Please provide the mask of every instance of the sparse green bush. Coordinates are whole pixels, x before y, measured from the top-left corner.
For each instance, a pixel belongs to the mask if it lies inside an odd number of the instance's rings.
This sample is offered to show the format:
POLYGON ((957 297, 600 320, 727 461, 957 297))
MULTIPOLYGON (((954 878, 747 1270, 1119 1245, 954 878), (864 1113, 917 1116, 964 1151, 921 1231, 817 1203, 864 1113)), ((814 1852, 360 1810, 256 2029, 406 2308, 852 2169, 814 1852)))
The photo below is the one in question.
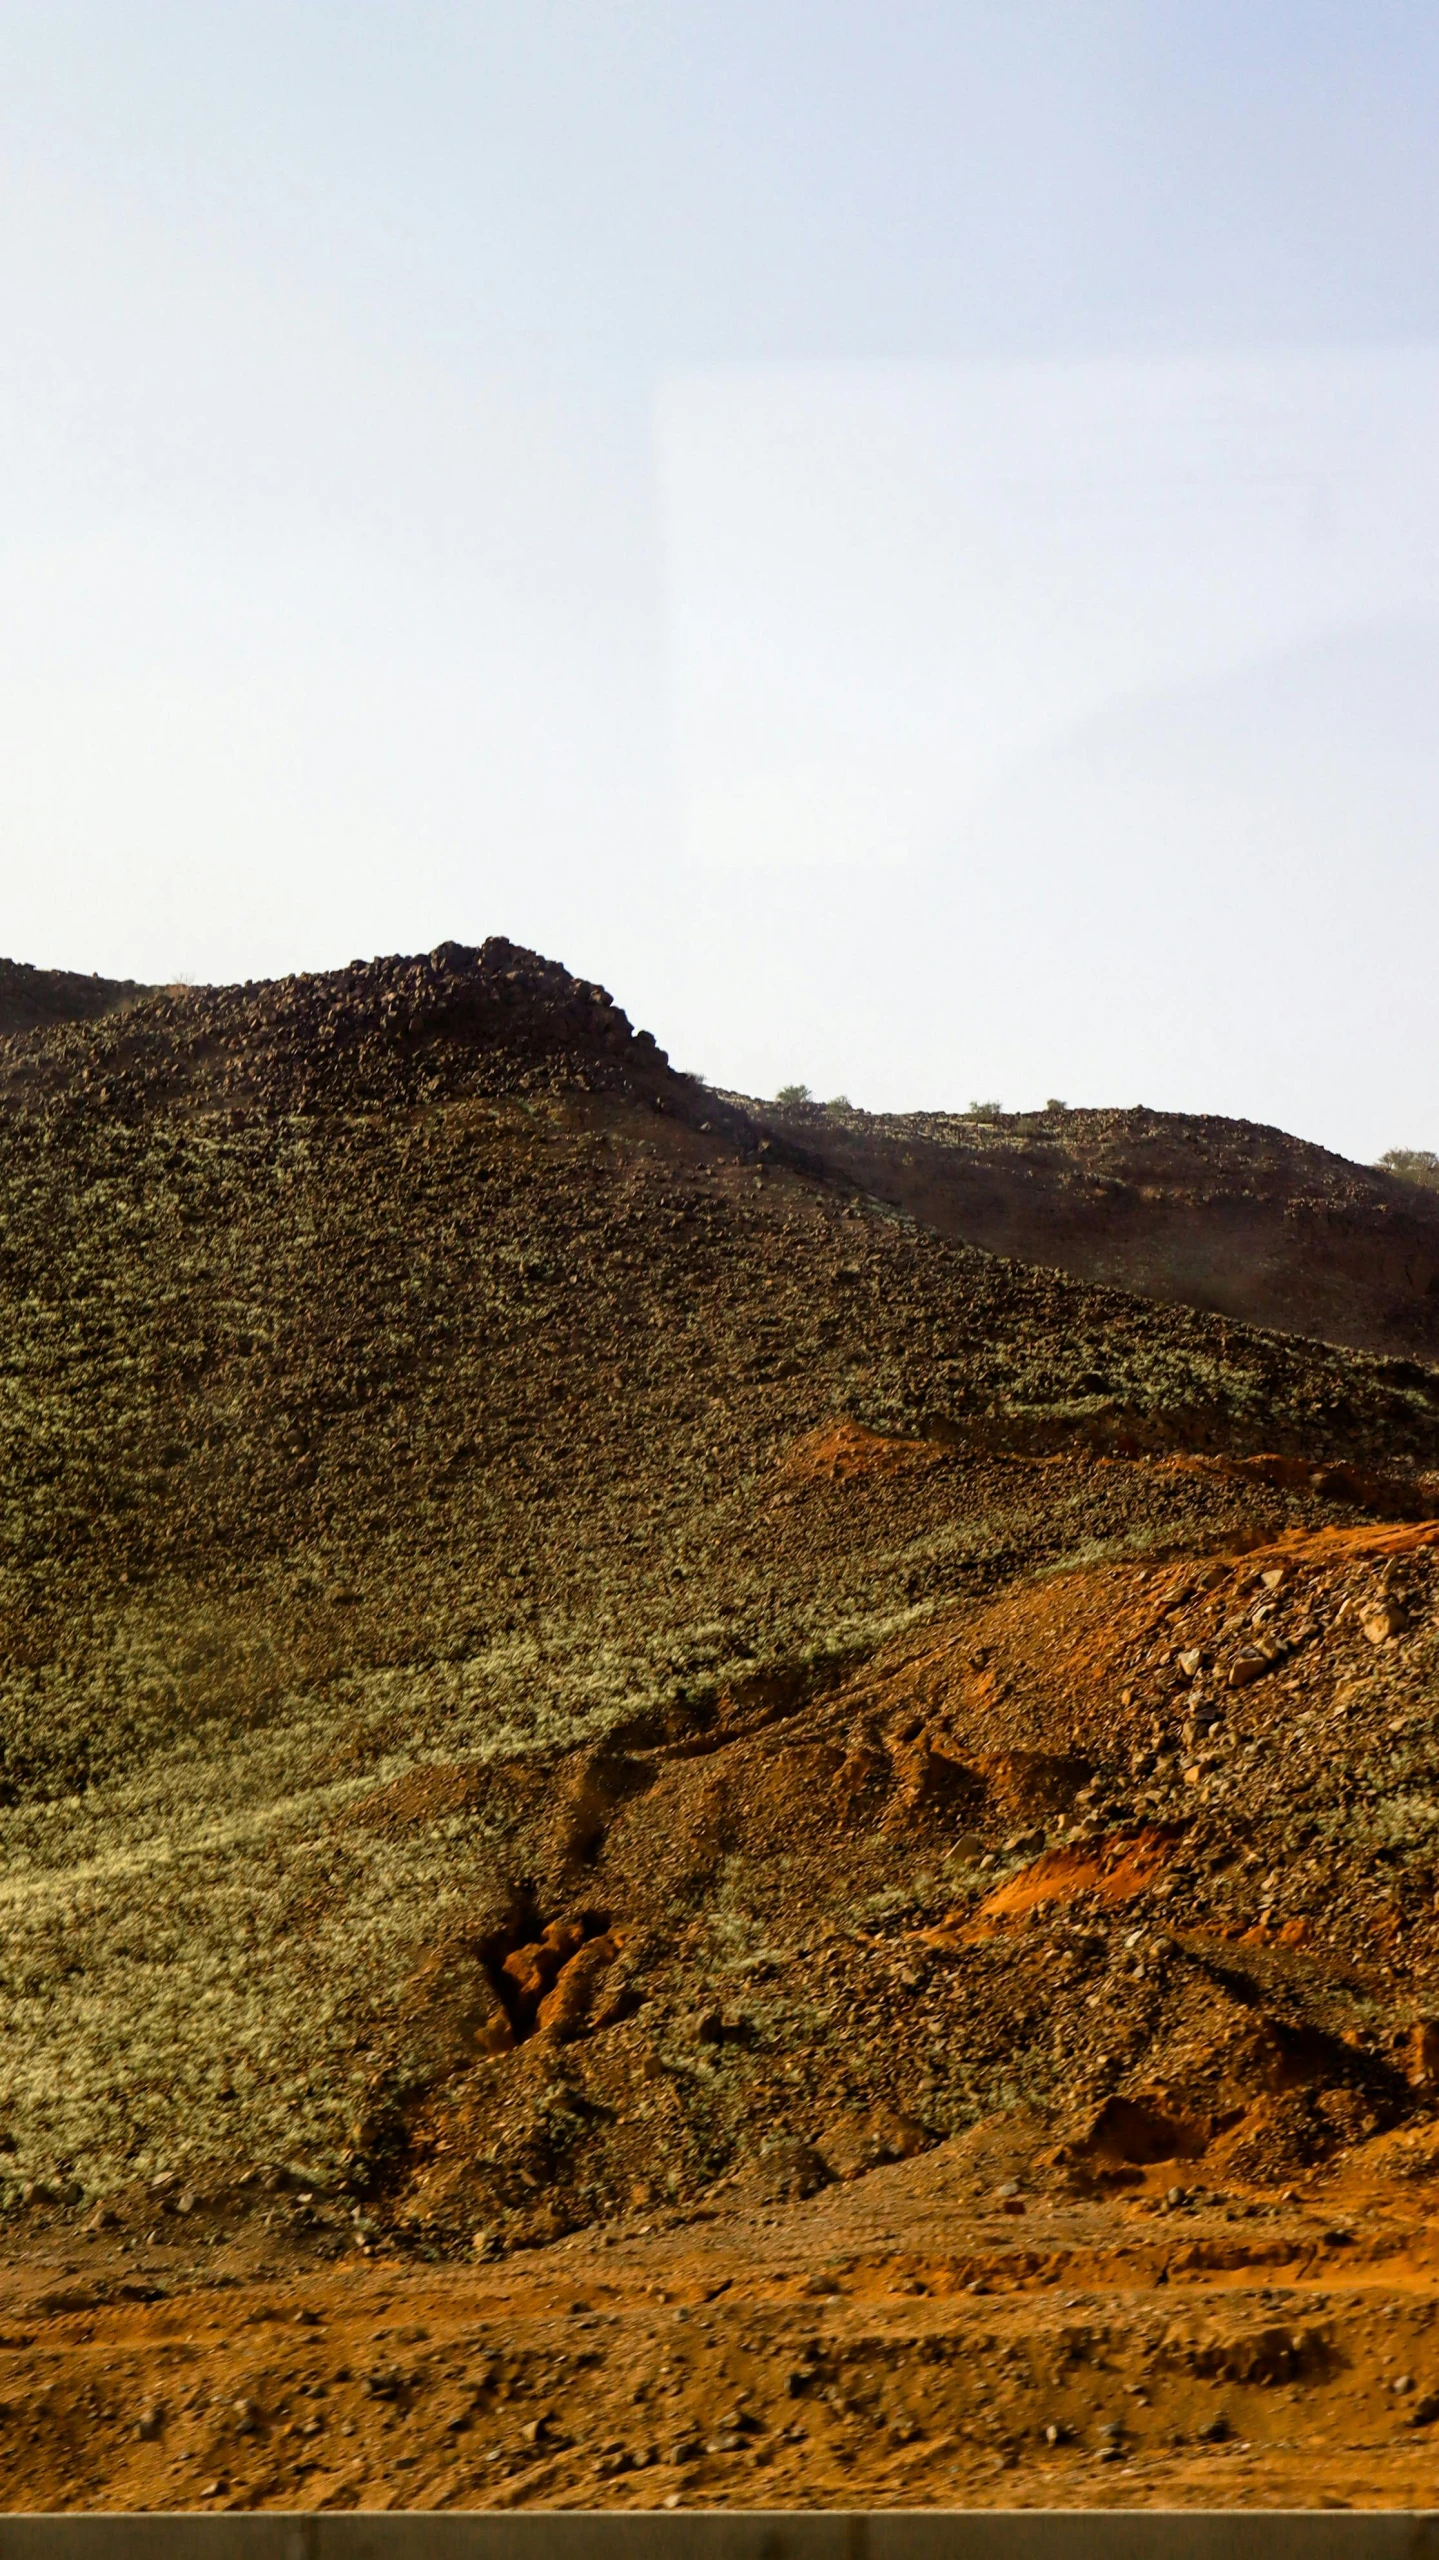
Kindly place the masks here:
POLYGON ((1004 1116, 1003 1104, 997 1100, 975 1100, 970 1103, 968 1115, 972 1118, 985 1121, 996 1121, 1004 1116))
POLYGON ((1427 1149, 1390 1148, 1377 1160, 1382 1168, 1404 1179, 1429 1188, 1439 1189, 1439 1154, 1427 1149))
POLYGON ((831 1110, 849 1110, 853 1108, 850 1097, 842 1092, 831 1097, 824 1107, 831 1110))
POLYGON ((806 1083, 796 1082, 785 1085, 778 1089, 775 1099, 779 1104, 801 1104, 810 1102, 813 1098, 811 1090, 806 1083))

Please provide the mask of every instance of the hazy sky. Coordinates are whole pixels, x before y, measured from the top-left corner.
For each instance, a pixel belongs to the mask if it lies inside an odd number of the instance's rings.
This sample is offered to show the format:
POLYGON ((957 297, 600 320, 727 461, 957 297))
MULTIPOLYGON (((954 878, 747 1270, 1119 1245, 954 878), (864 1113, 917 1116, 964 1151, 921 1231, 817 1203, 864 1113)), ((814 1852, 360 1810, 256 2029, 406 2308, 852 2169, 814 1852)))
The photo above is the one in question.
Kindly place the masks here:
POLYGON ((1139 1100, 1274 1119, 1358 1154, 1439 1137, 1439 110, 1439 10, 1381 0, 909 5, 273 0, 0 0, 0 951, 144 977, 265 974, 502 929, 602 978, 683 1064, 760 1091, 791 1075, 881 1106, 1139 1100))

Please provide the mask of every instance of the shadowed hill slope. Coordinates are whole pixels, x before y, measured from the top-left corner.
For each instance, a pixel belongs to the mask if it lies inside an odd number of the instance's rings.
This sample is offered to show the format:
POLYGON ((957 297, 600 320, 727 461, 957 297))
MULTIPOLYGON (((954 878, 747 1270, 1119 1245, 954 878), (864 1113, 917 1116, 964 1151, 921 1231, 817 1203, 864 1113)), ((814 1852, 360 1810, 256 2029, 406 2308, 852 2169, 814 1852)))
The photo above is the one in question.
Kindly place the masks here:
POLYGON ((68 1022, 91 1022, 148 992, 133 982, 108 980, 66 971, 47 971, 0 958, 0 1040, 44 1026, 68 1022))
POLYGON ((985 1119, 945 1114, 870 1115, 845 1107, 746 1103, 768 1131, 945 1236, 1171 1303, 1187 1303, 1245 1321, 1433 1365, 1439 1361, 1439 1196, 1379 1168, 1363 1167, 1273 1129, 1219 1118, 1148 1111, 1056 1111, 985 1119))

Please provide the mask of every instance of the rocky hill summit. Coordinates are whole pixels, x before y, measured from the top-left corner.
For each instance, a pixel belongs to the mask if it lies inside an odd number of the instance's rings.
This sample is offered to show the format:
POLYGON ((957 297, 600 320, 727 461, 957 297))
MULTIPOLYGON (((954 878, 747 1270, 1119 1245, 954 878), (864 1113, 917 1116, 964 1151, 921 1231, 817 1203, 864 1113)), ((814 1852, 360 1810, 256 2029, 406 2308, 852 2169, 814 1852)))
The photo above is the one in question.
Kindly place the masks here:
POLYGON ((343 969, 236 986, 144 988, 14 968, 0 972, 0 1027, 11 1035, 0 1051, 0 1107, 49 1117, 102 1112, 108 1120, 130 1121, 173 1107, 271 1114, 412 1107, 470 1096, 594 1090, 694 1105, 697 1087, 672 1073, 650 1034, 635 1031, 607 992, 499 936, 475 949, 448 942, 425 956, 358 961, 343 969))

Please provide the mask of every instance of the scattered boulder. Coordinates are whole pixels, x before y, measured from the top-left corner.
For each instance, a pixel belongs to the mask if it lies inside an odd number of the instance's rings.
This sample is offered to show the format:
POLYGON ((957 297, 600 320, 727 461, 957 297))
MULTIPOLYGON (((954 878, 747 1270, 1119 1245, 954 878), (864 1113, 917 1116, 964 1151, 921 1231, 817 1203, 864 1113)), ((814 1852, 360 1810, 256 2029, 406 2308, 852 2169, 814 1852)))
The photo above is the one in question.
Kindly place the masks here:
POLYGON ((605 1978, 619 1953, 617 1940, 607 1931, 584 1942, 560 1968, 550 1991, 539 2001, 536 2019, 537 2030, 563 2042, 581 2034, 593 2025, 605 1978))
POLYGON ((519 2004, 520 2015, 527 2023, 544 2002, 561 1971, 584 1943, 585 1932, 582 1920, 562 1919, 550 1922, 535 1940, 513 1949, 502 1961, 502 1974, 512 1989, 511 1998, 519 2004))
POLYGON ((1405 1631, 1408 1622, 1406 1613, 1401 1603, 1395 1598, 1387 1597, 1366 1611, 1361 1620, 1362 1632, 1371 1645, 1378 1646, 1386 1643, 1405 1631))
POLYGON ((1245 1646, 1228 1666, 1227 1685, 1232 1690, 1244 1689, 1266 1676, 1274 1667, 1275 1657, 1255 1646, 1245 1646))
POLYGON ((817 2146, 791 2137, 777 2137, 765 2143, 739 2180, 741 2192, 762 2203, 807 2199, 832 2182, 832 2172, 817 2146))
POLYGON ((815 2148, 832 2178, 848 2182, 883 2164, 910 2158, 931 2147, 934 2138, 920 2121, 882 2104, 873 2108, 847 2110, 834 2117, 820 2134, 815 2148))

